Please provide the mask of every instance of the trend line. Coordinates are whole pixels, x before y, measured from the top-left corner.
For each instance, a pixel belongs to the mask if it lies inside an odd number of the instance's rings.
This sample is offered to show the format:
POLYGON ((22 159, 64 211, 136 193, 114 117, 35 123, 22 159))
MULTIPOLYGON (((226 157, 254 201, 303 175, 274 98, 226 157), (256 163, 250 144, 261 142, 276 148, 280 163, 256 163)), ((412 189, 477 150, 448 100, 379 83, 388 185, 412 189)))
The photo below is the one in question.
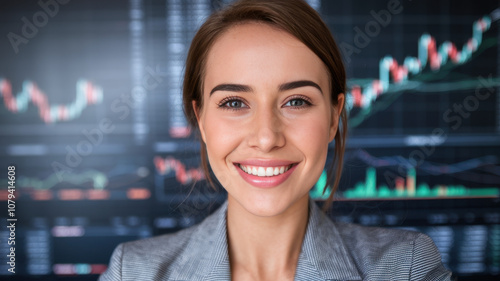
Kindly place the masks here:
POLYGON ((500 181, 500 166, 498 166, 499 160, 497 156, 493 155, 488 155, 459 162, 450 164, 435 163, 428 161, 424 161, 417 166, 409 159, 399 155, 382 157, 376 157, 363 150, 357 150, 346 157, 350 159, 355 158, 374 168, 385 167, 403 167, 405 170, 418 169, 422 175, 432 175, 430 176, 447 175, 452 176, 463 181, 468 181, 478 183, 498 185, 500 181))
MULTIPOLYGON (((492 20, 489 16, 485 16, 473 23, 473 31, 472 36, 464 45, 460 52, 453 43, 446 41, 438 48, 435 39, 427 33, 422 35, 419 40, 418 47, 418 58, 409 56, 404 59, 403 65, 399 65, 397 61, 392 56, 387 56, 381 59, 379 65, 379 79, 372 80, 367 82, 362 86, 355 84, 351 86, 351 91, 347 93, 346 103, 349 111, 355 107, 358 107, 364 110, 370 110, 370 107, 378 97, 389 92, 390 86, 396 85, 400 87, 409 82, 409 74, 416 75, 422 73, 428 64, 432 71, 438 71, 444 65, 450 61, 456 65, 461 65, 470 60, 473 54, 477 51, 483 40, 483 34, 490 29, 492 20)), ((491 14, 494 15, 497 9, 491 14)), ((495 21, 498 18, 494 17, 495 21)))
POLYGON ((55 173, 43 180, 33 178, 23 177, 19 178, 18 182, 19 186, 24 187, 31 187, 35 189, 44 190, 50 189, 59 184, 63 182, 70 183, 76 185, 80 185, 86 182, 92 182, 94 189, 103 189, 108 185, 108 180, 106 175, 98 171, 93 170, 89 170, 79 174, 74 174, 65 177, 60 181, 55 173))
POLYGON ((161 175, 165 175, 175 171, 176 180, 182 184, 186 184, 190 183, 194 181, 200 180, 205 178, 203 170, 201 168, 191 169, 186 169, 185 165, 180 162, 180 161, 175 159, 171 157, 164 158, 157 156, 154 158, 154 162, 157 172, 161 175))
POLYGON ((26 111, 30 100, 39 110, 39 117, 46 123, 54 123, 60 121, 65 121, 72 120, 80 116, 82 111, 89 105, 102 102, 102 89, 85 80, 79 80, 76 85, 76 98, 74 102, 66 105, 49 105, 47 96, 31 81, 24 81, 23 84, 22 90, 15 98, 12 94, 12 87, 10 82, 6 79, 0 78, 0 95, 3 96, 3 100, 5 105, 8 110, 15 113, 26 111))
MULTIPOLYGON (((428 161, 423 161, 418 167, 418 169, 428 175, 433 175, 452 174, 459 173, 476 169, 481 169, 489 173, 500 176, 500 167, 494 165, 498 165, 499 161, 498 157, 493 155, 488 155, 481 157, 475 158, 451 164, 442 164, 432 163, 428 161)), ((378 157, 373 156, 364 150, 357 150, 350 155, 349 158, 355 158, 360 160, 366 164, 376 168, 392 166, 402 166, 408 169, 414 168, 414 163, 407 158, 399 155, 394 156, 378 157)))

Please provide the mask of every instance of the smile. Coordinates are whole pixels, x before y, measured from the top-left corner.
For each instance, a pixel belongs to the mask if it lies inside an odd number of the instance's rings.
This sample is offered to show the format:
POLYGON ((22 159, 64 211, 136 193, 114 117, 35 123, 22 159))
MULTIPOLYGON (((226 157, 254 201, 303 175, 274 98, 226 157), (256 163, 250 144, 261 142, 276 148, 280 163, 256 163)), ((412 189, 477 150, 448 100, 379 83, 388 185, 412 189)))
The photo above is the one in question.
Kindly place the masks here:
POLYGON ((270 167, 254 166, 238 164, 238 167, 245 172, 250 175, 252 175, 260 177, 267 177, 276 176, 284 173, 288 171, 293 165, 293 164, 285 166, 274 167, 270 167))
POLYGON ((299 163, 283 160, 248 160, 238 163, 233 163, 243 180, 255 187, 262 188, 270 188, 278 186, 286 181, 291 175, 297 167, 299 163))

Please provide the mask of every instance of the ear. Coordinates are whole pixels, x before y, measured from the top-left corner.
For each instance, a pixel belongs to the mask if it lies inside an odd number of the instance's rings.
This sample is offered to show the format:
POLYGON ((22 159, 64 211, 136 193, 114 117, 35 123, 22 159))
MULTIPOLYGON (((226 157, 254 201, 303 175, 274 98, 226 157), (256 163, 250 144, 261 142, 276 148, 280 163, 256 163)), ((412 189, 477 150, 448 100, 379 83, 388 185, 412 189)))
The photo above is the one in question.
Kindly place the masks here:
POLYGON ((339 124, 340 119, 340 115, 343 109, 345 96, 344 93, 339 93, 337 99, 337 104, 331 106, 331 121, 329 135, 329 142, 333 141, 336 135, 339 124))
POLYGON ((200 115, 200 109, 196 101, 194 100, 192 100, 192 104, 193 110, 195 114, 197 121, 199 130, 200 130, 201 137, 204 143, 206 143, 205 133, 204 130, 203 123, 201 122, 200 115))

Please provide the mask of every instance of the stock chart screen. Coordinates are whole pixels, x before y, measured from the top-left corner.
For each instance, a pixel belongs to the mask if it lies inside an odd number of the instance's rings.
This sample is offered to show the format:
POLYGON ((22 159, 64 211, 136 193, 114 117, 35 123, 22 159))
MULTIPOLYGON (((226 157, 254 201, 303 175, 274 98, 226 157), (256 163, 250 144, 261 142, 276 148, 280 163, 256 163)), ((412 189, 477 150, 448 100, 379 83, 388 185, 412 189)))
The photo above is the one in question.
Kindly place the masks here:
MULTIPOLYGON (((233 1, 213 0, 154 0, 103 1, 51 0, 29 1, 2 1, 0 5, 0 151, 0 280, 95 280, 106 269, 113 249, 120 243, 177 231, 200 222, 225 201, 227 195, 222 187, 211 189, 201 166, 199 138, 185 119, 182 104, 182 80, 187 50, 196 31, 208 15, 233 1)), ((409 1, 405 0, 355 1, 308 0, 309 4, 318 11, 336 39, 347 70, 346 106, 348 118, 348 136, 343 175, 329 214, 332 219, 366 225, 417 230, 429 235, 439 249, 444 265, 462 280, 497 280, 500 275, 500 3, 496 1, 409 1)), ((323 193, 327 168, 309 195, 321 205, 330 193, 323 193)), ((327 164, 331 163, 334 151, 332 142, 327 164)))

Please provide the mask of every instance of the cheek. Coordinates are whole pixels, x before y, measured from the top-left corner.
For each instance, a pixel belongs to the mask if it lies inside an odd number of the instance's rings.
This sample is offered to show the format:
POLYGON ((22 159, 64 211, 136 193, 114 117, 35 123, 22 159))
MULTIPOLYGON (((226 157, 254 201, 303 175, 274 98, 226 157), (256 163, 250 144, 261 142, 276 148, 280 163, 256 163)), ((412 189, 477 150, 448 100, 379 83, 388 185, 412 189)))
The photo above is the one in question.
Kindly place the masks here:
POLYGON ((229 153, 235 149, 238 144, 241 137, 241 126, 238 126, 238 122, 231 121, 220 117, 209 109, 203 117, 203 124, 205 132, 207 149, 211 165, 215 166, 220 160, 224 159, 229 153))
POLYGON ((232 182, 233 178, 227 174, 227 168, 232 169, 231 163, 227 163, 227 159, 228 155, 235 150, 242 141, 242 135, 241 124, 237 122, 231 122, 226 119, 222 118, 217 114, 212 114, 215 112, 209 112, 203 118, 203 122, 205 130, 205 134, 208 160, 211 168, 220 184, 225 188, 233 186, 232 182))
POLYGON ((330 123, 327 117, 325 119, 326 114, 321 114, 321 112, 317 112, 306 118, 301 118, 300 120, 296 120, 287 126, 287 132, 288 130, 287 138, 293 145, 299 149, 304 156, 306 160, 307 169, 315 171, 320 174, 323 170, 328 151, 329 137, 329 129, 330 123))
POLYGON ((329 127, 330 123, 327 117, 326 118, 327 114, 323 114, 323 111, 314 112, 308 116, 302 118, 298 118, 289 123, 287 127, 289 137, 295 140, 296 144, 302 148, 309 151, 314 151, 316 150, 323 151, 328 144, 329 140, 329 127))

